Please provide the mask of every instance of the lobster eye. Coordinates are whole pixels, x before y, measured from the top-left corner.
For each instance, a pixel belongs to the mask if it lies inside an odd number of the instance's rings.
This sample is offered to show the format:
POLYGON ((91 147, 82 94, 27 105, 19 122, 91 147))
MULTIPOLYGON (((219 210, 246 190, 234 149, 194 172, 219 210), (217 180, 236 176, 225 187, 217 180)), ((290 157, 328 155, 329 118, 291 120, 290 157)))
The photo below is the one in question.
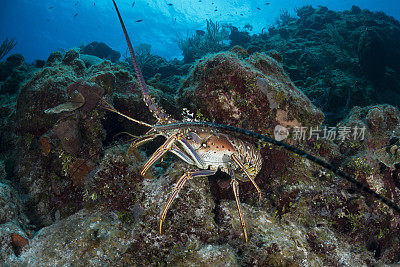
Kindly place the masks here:
POLYGON ((202 144, 203 147, 207 147, 207 144, 205 143, 202 144))
POLYGON ((192 137, 189 135, 187 135, 186 138, 188 140, 192 140, 192 137))

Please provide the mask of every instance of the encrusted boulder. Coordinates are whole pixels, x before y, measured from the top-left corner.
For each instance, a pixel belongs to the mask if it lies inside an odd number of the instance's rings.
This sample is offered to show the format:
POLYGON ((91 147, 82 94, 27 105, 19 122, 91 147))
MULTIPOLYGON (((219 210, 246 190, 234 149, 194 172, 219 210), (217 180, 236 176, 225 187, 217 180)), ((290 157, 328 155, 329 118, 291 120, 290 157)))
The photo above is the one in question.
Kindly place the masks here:
POLYGON ((65 120, 55 125, 54 130, 56 132, 57 136, 61 141, 62 146, 64 150, 68 153, 74 153, 78 152, 81 148, 82 144, 82 138, 80 134, 78 124, 78 120, 74 119, 68 119, 70 120, 65 120))
POLYGON ((297 89, 289 78, 284 72, 281 65, 277 61, 263 53, 256 53, 245 59, 240 59, 236 53, 227 52, 213 55, 200 60, 189 76, 180 90, 181 96, 179 100, 180 105, 188 108, 200 117, 220 123, 233 125, 267 134, 273 133, 275 126, 280 125, 290 128, 304 126, 315 126, 321 124, 324 117, 321 111, 317 109, 301 91, 297 89))
POLYGON ((119 59, 121 55, 119 52, 114 50, 104 43, 100 42, 92 42, 87 45, 82 47, 81 48, 81 53, 84 54, 96 56, 103 59, 107 59, 113 62, 117 62, 119 59))
POLYGON ((25 225, 29 222, 24 212, 24 208, 23 203, 18 192, 11 186, 5 183, 0 183, 0 224, 11 222, 14 222, 20 225, 25 225))
POLYGON ((77 50, 69 50, 64 56, 60 53, 53 53, 49 58, 44 68, 37 71, 34 76, 23 85, 17 100, 16 110, 12 118, 15 122, 12 130, 16 135, 14 139, 16 143, 15 154, 14 179, 27 191, 30 197, 29 206, 29 215, 34 224, 42 226, 49 225, 61 218, 71 215, 82 207, 84 192, 84 184, 91 171, 99 164, 103 147, 103 142, 111 142, 114 135, 118 133, 127 131, 137 135, 142 134, 145 128, 136 129, 136 125, 125 119, 118 117, 122 124, 116 123, 117 115, 105 111, 102 107, 109 106, 100 98, 104 97, 120 111, 143 121, 150 121, 151 115, 143 103, 137 83, 125 68, 107 61, 101 61, 87 68, 81 59, 77 50), (129 101, 120 101, 121 92, 130 96, 135 95, 138 97, 129 97, 129 101))
POLYGON ((0 62, 0 94, 13 94, 17 93, 19 89, 19 85, 29 76, 28 69, 32 68, 25 63, 24 58, 21 54, 15 54, 8 57, 5 62, 0 62))
POLYGON ((18 257, 22 254, 23 250, 27 248, 29 243, 29 237, 21 227, 17 224, 10 222, 8 223, 0 224, 0 260, 2 264, 11 265, 16 265, 22 263, 18 257))
MULTIPOLYGON (((294 223, 294 217, 298 216, 303 217, 307 216, 301 212, 292 211, 296 213, 280 218, 263 205, 256 208, 243 204, 243 211, 246 215, 246 220, 248 228, 251 233, 252 245, 242 247, 243 252, 241 260, 241 265, 252 266, 329 266, 346 265, 344 266, 362 265, 367 260, 371 260, 371 253, 364 251, 356 253, 352 246, 343 242, 337 234, 325 224, 325 221, 310 217, 308 226, 298 222, 294 223), (314 224, 313 220, 317 220, 318 224, 314 224)), ((232 202, 223 201, 219 207, 220 234, 228 239, 228 244, 234 247, 240 247, 242 240, 235 236, 241 233, 240 221, 236 209, 236 204, 232 202)))
POLYGON ((6 175, 3 162, 0 160, 0 262, 14 262, 20 254, 25 246, 29 243, 26 231, 28 229, 29 221, 28 217, 24 213, 25 209, 23 199, 22 201, 21 196, 6 178, 6 175))
MULTIPOLYGON (((400 154, 398 150, 400 146, 400 110, 390 105, 376 105, 362 108, 354 107, 345 120, 339 123, 338 127, 345 129, 359 129, 357 136, 349 135, 346 139, 337 141, 339 148, 346 157, 341 167, 358 181, 366 185, 374 191, 393 201, 396 205, 400 205, 399 196, 400 154)), ((346 206, 339 205, 334 212, 333 223, 341 232, 347 232, 355 240, 363 240, 367 245, 369 250, 374 252, 376 257, 394 260, 400 249, 397 236, 399 235, 400 216, 384 204, 369 195, 362 198, 353 196, 346 206)), ((347 191, 352 192, 357 188, 353 186, 347 191)))

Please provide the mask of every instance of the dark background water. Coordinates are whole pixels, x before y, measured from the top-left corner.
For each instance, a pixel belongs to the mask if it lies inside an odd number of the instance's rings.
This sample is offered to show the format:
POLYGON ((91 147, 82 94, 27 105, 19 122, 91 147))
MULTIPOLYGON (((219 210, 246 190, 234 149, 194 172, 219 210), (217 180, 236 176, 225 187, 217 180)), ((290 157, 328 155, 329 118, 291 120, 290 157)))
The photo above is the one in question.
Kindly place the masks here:
MULTIPOLYGON (((186 36, 187 32, 205 28, 205 20, 210 19, 224 23, 229 23, 240 28, 248 23, 252 25, 253 29, 250 33, 257 33, 275 23, 282 10, 286 10, 295 16, 295 9, 304 5, 323 5, 332 10, 339 10, 350 9, 353 4, 374 11, 382 11, 398 19, 400 18, 400 3, 396 0, 375 1, 371 0, 356 1, 344 0, 338 1, 318 0, 264 0, 250 1, 236 0, 232 1, 200 0, 187 1, 183 0, 157 0, 153 1, 135 0, 117 0, 128 29, 133 35, 133 44, 150 43, 152 47, 152 52, 168 59, 181 56, 181 51, 178 47, 178 39, 186 36)), ((16 39, 18 43, 12 53, 22 53, 27 61, 31 62, 37 59, 46 59, 50 52, 57 50, 65 50, 95 41, 101 41, 124 54, 126 47, 112 4, 112 0, 60 1, 36 1, 20 0, 10 1, 2 0, 0 12, 0 41, 7 37, 16 39)))

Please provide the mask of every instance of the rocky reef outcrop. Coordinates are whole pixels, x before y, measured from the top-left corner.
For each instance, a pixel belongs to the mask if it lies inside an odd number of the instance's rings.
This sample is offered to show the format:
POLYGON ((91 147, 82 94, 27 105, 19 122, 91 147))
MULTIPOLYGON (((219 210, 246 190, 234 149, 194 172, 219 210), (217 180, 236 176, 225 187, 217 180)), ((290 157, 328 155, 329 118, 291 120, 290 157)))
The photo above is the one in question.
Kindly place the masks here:
POLYGON ((236 126, 264 133, 271 134, 277 124, 286 127, 291 127, 303 125, 313 126, 321 124, 324 118, 322 112, 313 106, 307 97, 293 85, 290 79, 284 72, 280 63, 263 53, 256 53, 244 59, 239 57, 237 53, 230 52, 226 53, 219 53, 200 60, 188 77, 181 88, 179 101, 180 105, 195 111, 198 116, 224 124, 232 124, 236 126))
MULTIPOLYGON (((255 180, 262 192, 261 202, 252 183, 240 183, 240 194, 249 240, 246 244, 228 175, 220 171, 210 177, 192 179, 187 182, 169 210, 160 235, 158 228, 160 213, 179 178, 187 171, 196 169, 170 154, 157 162, 143 178, 139 173, 145 161, 162 143, 163 139, 157 139, 139 149, 130 149, 130 143, 149 129, 110 112, 113 108, 138 120, 155 123, 142 98, 138 83, 126 66, 95 58, 87 58, 74 49, 64 53, 51 53, 44 66, 17 87, 15 106, 2 105, 0 110, 8 115, 0 121, 1 136, 13 142, 8 148, 2 140, 2 156, 6 159, 0 161, 0 261, 10 265, 174 265, 195 266, 199 265, 256 266, 359 266, 386 263, 398 263, 400 250, 398 239, 400 216, 380 202, 306 159, 277 147, 243 136, 237 137, 255 144, 262 154, 263 166, 255 180)), ((400 111, 395 107, 387 104, 352 108, 348 115, 336 125, 324 125, 325 116, 292 81, 285 71, 284 56, 276 51, 256 52, 236 46, 229 51, 209 55, 199 60, 182 83, 168 112, 177 117, 182 116, 176 111, 186 107, 196 119, 237 126, 271 136, 277 136, 277 130, 287 130, 283 140, 331 163, 380 194, 399 205, 399 162, 400 111), (304 129, 305 133, 299 136, 299 129, 304 129)), ((300 19, 311 28, 322 27, 315 22, 336 19, 336 14, 329 11, 306 8, 300 10, 300 19)), ((171 99, 172 92, 155 76, 150 83, 150 92, 161 105, 171 99)))
MULTIPOLYGON (((396 45, 400 42, 400 22, 382 12, 374 12, 354 6, 349 10, 339 12, 330 10, 323 6, 316 7, 306 6, 296 9, 296 16, 291 14, 288 10, 282 10, 276 24, 264 28, 260 34, 251 34, 252 25, 240 29, 230 25, 229 45, 213 45, 217 50, 210 51, 202 48, 195 34, 182 43, 187 45, 181 48, 185 56, 192 51, 190 44, 202 52, 191 60, 199 59, 208 53, 212 52, 232 50, 236 46, 240 46, 250 55, 256 52, 270 52, 277 51, 280 55, 285 70, 289 75, 296 86, 319 108, 326 114, 326 120, 334 124, 343 119, 353 106, 365 106, 380 103, 386 103, 398 107, 400 82, 398 78, 400 71, 399 65, 400 55, 396 45)), ((216 36, 223 32, 224 27, 220 27, 216 36)), ((219 39, 211 39, 218 44, 219 39)))
POLYGON ((82 54, 90 55, 95 56, 102 59, 106 59, 111 61, 113 62, 117 62, 121 56, 121 54, 117 51, 116 51, 111 48, 106 44, 102 42, 92 42, 80 48, 82 54))
POLYGON ((8 57, 5 62, 0 62, 0 95, 5 94, 12 94, 16 93, 19 87, 20 83, 24 81, 26 78, 29 67, 25 62, 23 56, 19 54, 15 54, 8 57))
POLYGON ((296 85, 320 108, 326 113, 327 119, 334 123, 341 119, 343 119, 352 106, 365 106, 380 103, 387 103, 398 107, 399 100, 396 93, 400 87, 398 76, 400 72, 399 63, 400 55, 396 45, 400 39, 400 23, 392 17, 388 16, 382 12, 374 12, 354 6, 349 10, 341 12, 336 12, 324 7, 316 7, 307 6, 297 9, 297 17, 283 20, 276 26, 270 27, 267 33, 255 36, 248 42, 241 45, 246 48, 251 47, 257 51, 276 50, 282 54, 285 69, 296 85))

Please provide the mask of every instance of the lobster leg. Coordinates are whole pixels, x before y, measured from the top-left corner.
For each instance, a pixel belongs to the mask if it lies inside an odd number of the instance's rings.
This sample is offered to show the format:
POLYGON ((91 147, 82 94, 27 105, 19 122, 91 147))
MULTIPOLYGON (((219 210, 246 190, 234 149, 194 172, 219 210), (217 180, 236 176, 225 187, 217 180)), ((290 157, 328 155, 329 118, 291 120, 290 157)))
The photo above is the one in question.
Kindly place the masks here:
POLYGON ((241 168, 248 178, 252 183, 256 189, 259 196, 259 198, 258 202, 262 201, 261 200, 261 191, 258 186, 255 182, 251 175, 248 171, 247 169, 238 157, 234 154, 232 154, 231 157, 236 164, 241 168))
POLYGON ((138 137, 137 139, 132 142, 129 148, 129 150, 136 148, 142 145, 151 141, 158 136, 156 134, 152 134, 150 135, 146 135, 138 137))
POLYGON ((162 226, 163 222, 165 219, 167 212, 171 205, 174 200, 184 185, 187 180, 192 178, 205 176, 209 176, 215 174, 216 171, 212 170, 198 170, 200 171, 195 171, 193 172, 189 171, 184 174, 178 181, 175 186, 172 193, 167 202, 161 214, 159 226, 159 231, 161 235, 162 233, 162 226))
POLYGON ((245 242, 249 241, 248 240, 247 234, 246 227, 241 209, 239 195, 239 190, 238 181, 237 181, 234 173, 233 170, 229 169, 229 172, 232 179, 231 182, 231 186, 232 186, 235 199, 237 206, 242 228, 244 234, 245 242))
POLYGON ((194 161, 186 155, 186 153, 180 149, 175 145, 173 145, 170 151, 171 152, 177 156, 185 162, 191 165, 195 165, 194 161))
POLYGON ((178 135, 180 135, 180 133, 178 133, 171 136, 165 141, 163 145, 156 150, 150 158, 144 165, 143 169, 142 170, 140 173, 143 177, 145 174, 152 165, 159 159, 168 151, 170 150, 174 143, 178 138, 178 135))
POLYGON ((137 148, 142 145, 151 141, 158 135, 154 134, 149 134, 151 135, 146 135, 139 137, 130 144, 127 154, 129 155, 132 153, 141 161, 140 156, 139 158, 139 153, 137 152, 137 148))
POLYGON ((205 168, 202 160, 192 146, 183 138, 179 140, 183 148, 186 152, 187 153, 191 156, 194 162, 193 166, 194 165, 195 165, 200 168, 203 169, 205 168))

